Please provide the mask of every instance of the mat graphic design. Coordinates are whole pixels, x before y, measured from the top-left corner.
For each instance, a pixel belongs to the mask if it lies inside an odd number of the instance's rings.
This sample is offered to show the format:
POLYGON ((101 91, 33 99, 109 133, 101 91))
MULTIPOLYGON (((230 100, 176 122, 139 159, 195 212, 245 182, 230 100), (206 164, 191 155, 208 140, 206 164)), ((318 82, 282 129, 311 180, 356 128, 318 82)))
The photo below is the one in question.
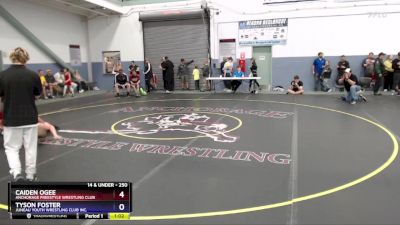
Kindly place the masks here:
MULTIPOLYGON (((53 149, 62 151, 64 147, 75 147, 94 150, 94 149, 114 151, 126 150, 126 152, 185 157, 231 160, 238 159, 233 166, 237 166, 242 162, 270 162, 269 157, 285 163, 274 163, 286 165, 292 164, 290 155, 277 155, 276 150, 281 151, 285 154, 290 153, 290 149, 282 146, 289 145, 285 138, 291 138, 291 133, 282 136, 282 131, 287 132, 293 123, 291 116, 296 114, 290 112, 280 118, 270 116, 261 116, 273 111, 268 108, 290 111, 291 107, 298 107, 297 110, 302 110, 304 123, 309 121, 307 115, 313 110, 313 117, 326 118, 345 118, 334 128, 326 129, 324 133, 336 134, 337 128, 344 124, 350 124, 357 127, 372 130, 381 139, 372 145, 389 141, 388 147, 393 151, 389 154, 382 154, 383 158, 367 167, 362 167, 363 161, 357 161, 358 170, 350 174, 342 173, 334 179, 324 179, 325 183, 314 188, 319 180, 315 180, 310 189, 287 200, 285 193, 277 199, 273 199, 274 194, 260 202, 253 201, 248 204, 230 204, 217 208, 197 208, 193 210, 186 210, 180 207, 172 211, 161 209, 148 211, 144 210, 132 215, 131 220, 161 220, 220 216, 252 212, 287 206, 336 193, 362 183, 378 175, 393 163, 398 153, 398 144, 394 135, 386 128, 378 123, 360 116, 342 111, 316 106, 285 102, 254 100, 234 100, 243 104, 252 103, 266 106, 255 115, 250 113, 254 111, 231 108, 229 112, 221 112, 220 108, 212 108, 208 109, 192 107, 177 107, 173 110, 167 109, 148 110, 137 107, 128 106, 121 109, 114 109, 119 105, 129 105, 129 102, 106 104, 98 106, 90 106, 59 111, 77 112, 85 108, 89 114, 91 109, 106 107, 103 112, 94 116, 116 114, 110 118, 95 118, 81 126, 67 125, 62 131, 66 137, 62 141, 47 140, 44 144, 61 146, 53 149), (189 139, 195 139, 197 147, 185 145, 184 141, 178 139, 173 142, 166 141, 160 138, 168 138, 170 132, 179 132, 189 139), (198 132, 196 126, 206 125, 212 127, 214 123, 219 129, 212 130, 211 134, 198 132), (232 142, 222 142, 213 140, 222 133, 229 138, 237 138, 232 142), (244 150, 243 145, 251 144, 252 133, 257 137, 257 144, 244 150), (271 130, 270 136, 263 136, 260 128, 271 130), (180 129, 187 125, 190 129, 172 131, 167 129, 180 129), (263 143, 276 143, 274 148, 263 143), (134 139, 144 143, 129 142, 134 139), (95 120, 103 120, 103 123, 92 122, 95 120), (261 149, 269 149, 271 153, 265 152, 261 149), (253 120, 262 117, 267 120, 253 120), (157 130, 154 134, 148 130, 157 130), (125 133, 130 127, 134 132, 129 131, 125 133), (99 133, 103 138, 96 138, 99 133), (125 119, 117 121, 121 117, 125 119), (238 121, 232 117, 238 117, 238 121), (143 134, 137 131, 145 131, 143 134), (224 148, 218 148, 221 144, 224 148), (136 138, 142 136, 146 138, 136 138), (151 137, 156 139, 147 139, 151 137)), ((304 159, 304 155, 314 159, 314 155, 335 157, 341 164, 342 169, 349 161, 354 166, 350 155, 346 153, 347 157, 325 153, 319 148, 303 149, 300 159, 304 159)), ((204 99, 196 101, 205 105, 222 100, 219 99, 204 99)), ((267 164, 262 165, 258 164, 256 168, 263 173, 269 172, 267 164)), ((305 132, 302 140, 306 143, 318 145, 307 140, 313 133, 305 132)), ((189 99, 171 99, 163 102, 176 102, 195 101, 189 99)), ((324 169, 328 168, 336 160, 331 158, 325 158, 329 159, 324 165, 324 169)), ((307 164, 302 164, 304 171, 314 173, 307 164)), ((174 199, 175 203, 185 203, 185 199, 174 199)), ((278 166, 277 172, 281 175, 284 167, 278 166)), ((178 160, 174 159, 174 165, 187 160, 178 160)), ((163 203, 156 199, 155 208, 163 203)), ((56 112, 46 114, 49 116, 56 115, 56 112)), ((264 188, 270 187, 273 183, 268 183, 264 188)), ((140 106, 141 102, 135 102, 135 106, 140 106)), ((345 134, 341 133, 341 138, 346 138, 345 134)), ((323 146, 325 150, 330 150, 328 146, 323 146)), ((150 187, 146 186, 142 191, 146 191, 150 187)), ((231 186, 224 186, 225 189, 231 189, 231 186)), ((161 171, 159 178, 166 172, 161 171)), ((306 125, 315 126, 313 122, 306 125)), ((6 209, 5 204, 0 207, 6 209)))

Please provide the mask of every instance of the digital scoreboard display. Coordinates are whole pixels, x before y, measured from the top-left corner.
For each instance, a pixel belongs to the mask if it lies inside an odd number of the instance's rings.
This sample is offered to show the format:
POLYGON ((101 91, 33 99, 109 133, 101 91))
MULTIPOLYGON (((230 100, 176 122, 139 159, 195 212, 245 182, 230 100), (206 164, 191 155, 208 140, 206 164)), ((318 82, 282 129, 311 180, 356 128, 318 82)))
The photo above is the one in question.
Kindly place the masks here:
POLYGON ((12 219, 111 219, 122 220, 129 219, 132 208, 132 198, 131 193, 132 183, 128 182, 33 182, 19 182, 15 183, 11 182, 8 187, 9 194, 8 199, 9 206, 8 210, 12 219))

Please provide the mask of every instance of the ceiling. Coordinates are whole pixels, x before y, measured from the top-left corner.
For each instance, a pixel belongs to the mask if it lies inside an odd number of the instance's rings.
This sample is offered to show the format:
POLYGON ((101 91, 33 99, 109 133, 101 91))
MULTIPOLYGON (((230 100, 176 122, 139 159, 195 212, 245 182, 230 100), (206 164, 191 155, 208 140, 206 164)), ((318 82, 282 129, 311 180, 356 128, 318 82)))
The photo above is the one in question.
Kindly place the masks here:
POLYGON ((103 16, 120 15, 121 13, 108 8, 106 8, 98 4, 93 3, 83 0, 30 0, 28 1, 32 2, 36 4, 39 4, 58 9, 90 18, 98 16, 103 16))
MULTIPOLYGON (((43 5, 87 17, 92 18, 99 16, 105 16, 120 15, 124 13, 123 6, 131 6, 149 4, 159 3, 176 2, 183 2, 188 0, 27 0, 34 3, 43 5)), ((271 5, 271 6, 276 4, 281 5, 294 4, 304 2, 332 2, 336 3, 355 2, 381 2, 377 0, 259 0, 262 6, 262 1, 264 5, 271 5)), ((209 2, 213 2, 218 3, 218 0, 213 0, 209 2)), ((388 0, 384 2, 395 1, 393 0, 388 0)))
POLYGON ((117 1, 121 2, 124 6, 129 5, 139 5, 150 4, 161 3, 176 2, 187 1, 185 0, 111 0, 113 1, 117 1))

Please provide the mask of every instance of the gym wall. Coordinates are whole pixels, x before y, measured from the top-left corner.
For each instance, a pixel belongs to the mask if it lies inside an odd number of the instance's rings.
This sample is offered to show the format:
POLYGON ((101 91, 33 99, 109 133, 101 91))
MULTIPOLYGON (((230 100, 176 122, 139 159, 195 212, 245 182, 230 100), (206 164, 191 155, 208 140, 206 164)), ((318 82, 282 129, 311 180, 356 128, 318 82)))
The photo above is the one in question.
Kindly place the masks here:
MULTIPOLYGON (((100 17, 89 20, 89 30, 88 30, 90 42, 90 52, 92 60, 93 76, 94 81, 96 81, 99 88, 106 90, 111 90, 112 88, 114 77, 103 73, 103 66, 102 51, 121 51, 121 59, 124 70, 127 74, 130 61, 135 61, 143 71, 143 62, 144 58, 143 49, 143 35, 141 23, 139 21, 139 13, 133 13, 128 16, 118 16, 106 18, 104 17, 100 17)), ((145 79, 141 79, 143 85, 145 79)))
MULTIPOLYGON (((288 35, 288 41, 286 45, 276 45, 272 47, 272 78, 273 86, 279 85, 287 87, 294 75, 299 74, 304 83, 306 90, 313 90, 314 85, 311 70, 311 66, 318 52, 323 52, 331 62, 333 71, 332 77, 336 78, 336 65, 340 55, 346 55, 355 74, 362 75, 361 62, 371 50, 376 54, 383 52, 390 54, 396 54, 400 49, 396 49, 397 36, 392 22, 400 19, 400 5, 351 7, 340 4, 335 8, 329 9, 323 9, 331 5, 312 5, 314 9, 306 10, 296 10, 286 6, 286 10, 279 13, 274 11, 282 10, 282 7, 268 7, 272 11, 267 14, 259 14, 255 12, 268 9, 259 2, 251 5, 240 2, 238 6, 223 8, 227 0, 221 0, 215 6, 221 9, 218 15, 212 13, 211 22, 211 49, 213 61, 218 62, 219 54, 218 43, 221 38, 238 38, 237 23, 242 20, 249 20, 279 18, 289 18, 288 35), (243 15, 243 11, 248 12, 243 15)), ((238 58, 241 51, 245 51, 247 60, 252 54, 252 48, 239 46, 237 42, 236 54, 238 58)), ((305 4, 301 6, 311 8, 310 4, 305 4)))
MULTIPOLYGON (((86 19, 80 16, 52 8, 32 3, 28 1, 18 0, 0 0, 0 4, 37 37, 57 55, 68 64, 70 60, 69 45, 72 44, 80 45, 82 61, 82 66, 76 67, 80 72, 83 77, 87 78, 88 73, 87 64, 86 24, 86 19)), ((31 70, 45 69, 49 68, 55 71, 59 70, 58 65, 51 59, 50 59, 5 20, 0 16, 0 28, 1 32, 0 39, 0 49, 8 54, 13 49, 18 46, 22 47, 27 49, 30 55, 30 60, 28 66, 31 70)), ((11 63, 8 57, 3 57, 4 67, 8 67, 11 63)))

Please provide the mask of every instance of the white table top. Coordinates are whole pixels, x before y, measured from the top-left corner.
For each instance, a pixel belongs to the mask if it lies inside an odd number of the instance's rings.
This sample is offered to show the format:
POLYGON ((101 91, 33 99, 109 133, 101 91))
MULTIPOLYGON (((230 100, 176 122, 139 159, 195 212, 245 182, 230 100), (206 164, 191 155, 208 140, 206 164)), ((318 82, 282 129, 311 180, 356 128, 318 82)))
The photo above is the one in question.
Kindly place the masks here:
POLYGON ((209 77, 207 78, 205 79, 207 80, 261 80, 261 77, 209 77))

